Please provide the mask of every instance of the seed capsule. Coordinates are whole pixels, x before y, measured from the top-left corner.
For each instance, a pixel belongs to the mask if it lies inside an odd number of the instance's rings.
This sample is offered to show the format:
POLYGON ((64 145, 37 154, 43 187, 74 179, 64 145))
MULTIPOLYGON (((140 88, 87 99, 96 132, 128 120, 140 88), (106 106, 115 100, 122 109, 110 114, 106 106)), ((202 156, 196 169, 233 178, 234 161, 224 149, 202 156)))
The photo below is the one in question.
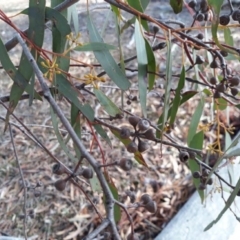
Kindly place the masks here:
POLYGON ((196 37, 201 40, 205 37, 204 36, 202 33, 199 33, 196 37))
POLYGON ((131 159, 123 158, 122 158, 119 163, 119 166, 125 171, 130 171, 132 169, 133 163, 131 159))
POLYGON ((213 179, 211 178, 209 178, 207 182, 208 185, 212 185, 213 183, 213 179))
POLYGON ((83 168, 82 175, 83 177, 87 179, 91 179, 93 176, 93 170, 90 168, 85 168, 84 170, 83 168))
POLYGON ((59 163, 57 163, 53 165, 52 170, 53 174, 62 175, 60 174, 66 173, 66 171, 63 165, 59 163))
POLYGON ((153 32, 155 36, 159 31, 159 27, 155 25, 153 27, 153 32))
POLYGON ((231 88, 231 93, 234 97, 235 96, 239 93, 239 90, 236 88, 231 88))
POLYGON ((135 153, 138 149, 138 148, 135 142, 132 141, 127 147, 127 151, 131 153, 135 153))
POLYGON ((206 16, 202 13, 199 13, 198 15, 197 13, 196 20, 200 22, 204 21, 205 17, 206 16))
POLYGON ((224 93, 226 91, 226 87, 224 83, 219 83, 216 87, 216 91, 224 93))
POLYGON ((228 15, 223 15, 219 17, 219 22, 220 24, 225 26, 229 24, 230 20, 230 16, 228 15))
POLYGON ((197 4, 196 0, 193 0, 189 2, 188 5, 189 7, 195 10, 195 8, 197 4))
POLYGON ((61 179, 57 180, 54 184, 55 188, 59 191, 63 191, 64 190, 66 186, 66 182, 68 182, 64 179, 61 179))
POLYGON ((214 77, 211 77, 209 80, 209 81, 212 85, 216 85, 217 81, 218 80, 214 77))
POLYGON ((140 199, 143 204, 145 205, 150 201, 152 201, 151 197, 147 194, 143 194, 141 197, 141 199, 140 199))
POLYGON ((214 59, 210 64, 210 68, 218 68, 219 67, 217 61, 214 59))
POLYGON ((142 141, 139 140, 138 145, 138 151, 142 153, 143 152, 147 150, 148 148, 148 144, 146 142, 142 141))
POLYGON ((201 56, 197 55, 196 57, 195 64, 201 64, 205 62, 204 58, 201 56))
POLYGON ((200 3, 200 8, 202 12, 207 12, 208 10, 208 4, 206 0, 202 0, 200 3))
POLYGON ((221 98, 221 93, 219 91, 215 91, 213 97, 216 99, 221 98))
POLYGON ((137 125, 140 119, 141 118, 139 118, 135 116, 130 116, 128 119, 129 123, 135 128, 137 125))
POLYGON ((240 81, 240 80, 238 76, 234 76, 234 77, 228 79, 228 84, 229 82, 230 86, 238 86, 240 81))
POLYGON ((145 119, 140 119, 138 123, 138 129, 141 131, 146 131, 150 126, 149 121, 145 119))
POLYGON ((194 172, 193 173, 193 178, 196 178, 197 179, 201 177, 201 173, 198 171, 194 172))
POLYGON ((128 139, 129 138, 131 133, 129 129, 125 127, 123 127, 122 129, 121 127, 120 134, 120 138, 124 139, 128 139))
POLYGON ((180 161, 184 163, 189 160, 189 153, 185 151, 180 151, 179 156, 180 161))
POLYGON ((155 141, 156 139, 153 129, 150 128, 147 130, 146 131, 144 134, 144 135, 146 138, 146 139, 150 140, 155 141))
POLYGON ((240 19, 240 10, 238 9, 239 10, 234 10, 232 14, 232 19, 235 21, 239 21, 240 19))
POLYGON ((157 205, 155 201, 149 201, 145 206, 144 205, 145 209, 151 213, 155 213, 157 210, 157 205))
POLYGON ((220 53, 223 57, 227 57, 228 56, 228 52, 221 50, 220 53))

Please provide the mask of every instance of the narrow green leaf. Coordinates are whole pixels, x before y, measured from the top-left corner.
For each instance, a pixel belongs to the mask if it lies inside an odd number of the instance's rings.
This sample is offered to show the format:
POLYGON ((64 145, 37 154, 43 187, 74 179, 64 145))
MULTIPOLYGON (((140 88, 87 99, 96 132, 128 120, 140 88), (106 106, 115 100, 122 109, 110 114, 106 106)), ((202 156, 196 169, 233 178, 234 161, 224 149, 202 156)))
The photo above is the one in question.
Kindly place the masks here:
POLYGON ((143 29, 142 29, 140 24, 138 20, 136 18, 135 25, 135 30, 134 35, 136 46, 137 56, 138 64, 145 65, 149 64, 148 63, 148 60, 146 51, 145 38, 143 36, 143 29))
MULTIPOLYGON (((181 99, 179 107, 181 105, 190 99, 196 94, 199 92, 197 91, 188 91, 184 92, 181 96, 181 99)), ((163 122, 163 114, 159 117, 158 122, 158 126, 161 126, 163 122)), ((168 112, 167 121, 171 115, 172 107, 171 107, 168 112)), ((159 138, 160 138, 160 133, 158 130, 156 133, 156 137, 159 138)))
MULTIPOLYGON (((199 131, 201 132, 196 133, 193 137, 189 145, 189 147, 196 149, 202 150, 203 145, 204 135, 203 131, 199 131)), ((187 162, 189 163, 189 167, 192 173, 196 171, 200 171, 200 167, 198 163, 195 160, 191 159, 187 162)), ((198 189, 198 188, 200 184, 200 179, 193 178, 194 185, 196 188, 198 192, 202 202, 204 201, 204 191, 198 189)))
MULTIPOLYGON (((80 119, 79 110, 72 102, 71 107, 71 124, 73 128, 79 139, 81 139, 81 130, 80 119)), ((77 158, 80 159, 81 155, 81 153, 79 149, 74 142, 74 147, 77 158)))
POLYGON ((234 45, 234 43, 231 31, 229 28, 225 27, 224 30, 224 39, 226 44, 228 44, 228 45, 233 47, 234 45))
MULTIPOLYGON (((32 93, 32 89, 28 83, 28 82, 23 76, 23 75, 18 72, 15 67, 11 60, 5 47, 0 37, 0 53, 1 51, 0 57, 0 61, 2 65, 2 66, 11 79, 13 80, 17 87, 15 88, 16 90, 21 89, 20 92, 24 92, 24 90, 31 95, 32 93)), ((41 96, 34 90, 34 96, 31 97, 34 97, 36 99, 41 100, 41 96)))
POLYGON ((170 4, 175 14, 177 14, 181 12, 182 10, 183 4, 183 0, 170 0, 170 4))
MULTIPOLYGON (((132 141, 130 138, 126 139, 124 139, 120 137, 120 133, 117 131, 113 129, 110 129, 113 134, 125 145, 126 148, 132 141)), ((148 166, 142 155, 139 151, 138 151, 134 153, 134 156, 138 163, 144 166, 148 167, 148 166)))
POLYGON ((209 230, 210 228, 220 220, 223 215, 229 208, 234 201, 236 197, 239 193, 240 189, 240 177, 235 187, 233 192, 232 192, 228 198, 224 207, 215 220, 214 220, 209 224, 207 226, 204 230, 205 231, 209 230))
POLYGON ((197 107, 192 117, 188 133, 187 142, 189 146, 197 130, 197 128, 199 124, 200 119, 203 111, 205 100, 204 102, 204 98, 201 98, 197 107))
POLYGON ((173 101, 173 103, 171 109, 170 125, 174 123, 177 113, 178 109, 180 105, 181 95, 181 91, 184 87, 185 81, 185 69, 183 65, 182 70, 180 76, 179 83, 178 81, 178 86, 175 92, 175 97, 173 101))
POLYGON ((97 133, 108 143, 111 148, 112 146, 112 144, 110 139, 106 132, 101 125, 97 124, 95 124, 93 125, 97 133))
MULTIPOLYGON (((109 176, 105 174, 105 177, 107 181, 109 187, 115 200, 117 200, 118 202, 119 198, 118 191, 113 181, 112 180, 109 176)), ((116 223, 118 223, 120 221, 121 217, 121 210, 119 205, 115 204, 114 205, 114 218, 116 223)), ((106 202, 105 200, 105 196, 104 198, 104 202, 106 202)), ((106 203, 105 204, 106 206, 106 203)))
MULTIPOLYGON (((51 0, 51 8, 53 8, 62 3, 64 0, 51 0)), ((65 9, 61 11, 61 13, 67 20, 67 16, 68 12, 67 9, 65 9)))
POLYGON ((67 11, 68 9, 67 16, 69 25, 71 21, 72 20, 74 28, 75 34, 78 34, 79 32, 79 18, 77 8, 77 3, 74 4, 69 7, 68 7, 67 11))
POLYGON ((213 11, 213 20, 211 25, 212 37, 213 40, 218 47, 222 50, 226 51, 226 52, 239 55, 237 52, 229 48, 226 48, 221 45, 218 38, 218 33, 219 17, 221 9, 222 3, 223 5, 224 0, 208 0, 208 4, 213 11))
MULTIPOLYGON (((27 33, 27 38, 37 46, 41 48, 43 43, 44 34, 45 14, 45 0, 38 2, 34 0, 29 0, 29 7, 26 11, 29 19, 29 27, 27 33)), ((18 84, 14 83, 12 86, 10 93, 11 112, 8 111, 6 115, 6 123, 5 130, 8 123, 9 115, 13 112, 17 105, 25 89, 23 88, 19 88, 18 84)), ((26 57, 24 53, 22 53, 17 73, 23 77, 26 81, 28 83, 33 74, 33 70, 31 65, 26 57)), ((29 89, 30 99, 34 99, 36 97, 32 95, 34 91, 34 85, 27 85, 29 89)), ((38 59, 38 54, 36 50, 32 47, 31 53, 36 60, 38 59)))
POLYGON ((94 93, 96 97, 99 101, 101 105, 104 109, 110 116, 115 117, 116 115, 121 113, 121 112, 117 106, 103 93, 100 89, 94 88, 94 93))
POLYGON ((147 84, 145 78, 146 80, 147 74, 147 67, 146 65, 138 64, 138 77, 139 95, 140 101, 142 113, 145 118, 147 117, 147 111, 146 107, 147 103, 147 84))
POLYGON ((219 98, 218 100, 217 98, 217 102, 218 103, 214 102, 214 109, 216 110, 217 109, 221 110, 225 110, 228 105, 228 102, 223 98, 219 98), (216 105, 217 103, 217 107, 216 105))
POLYGON ((52 108, 50 108, 52 123, 54 131, 58 141, 61 148, 71 160, 75 163, 79 162, 78 161, 78 159, 74 157, 68 148, 63 139, 59 131, 58 126, 58 122, 57 117, 52 108))
MULTIPOLYGON (((94 51, 94 54, 96 58, 106 72, 110 78, 119 88, 123 90, 127 90, 130 86, 130 83, 126 76, 123 72, 119 67, 110 53, 106 50, 107 51, 94 51)), ((103 41, 94 25, 93 24, 90 17, 88 12, 88 29, 91 43, 92 42, 103 42, 103 41)))
POLYGON ((181 105, 190 99, 199 92, 197 91, 187 91, 183 93, 182 96, 181 102, 180 105, 181 105))
MULTIPOLYGON (((164 89, 165 89, 164 105, 162 121, 162 125, 161 128, 163 134, 163 130, 168 119, 168 117, 170 106, 169 99, 170 101, 170 96, 172 80, 172 51, 171 38, 171 34, 169 31, 169 39, 167 42, 167 54, 166 71, 166 77, 164 89)), ((162 138, 162 133, 161 136, 160 138, 162 138)))
POLYGON ((147 54, 146 50, 145 39, 142 32, 143 31, 140 24, 138 20, 136 18, 135 25, 135 31, 134 35, 136 44, 137 57, 138 63, 138 77, 139 91, 140 105, 141 103, 142 112, 144 117, 147 117, 146 109, 147 93, 147 83, 146 85, 145 79, 147 75, 147 67, 148 61, 147 54))
MULTIPOLYGON (((67 40, 66 36, 70 34, 71 30, 70 26, 67 21, 67 20, 62 14, 55 10, 51 8, 46 7, 46 16, 45 16, 47 20, 51 20, 53 22, 52 29, 52 46, 53 52, 63 54, 63 56, 58 56, 56 62, 61 70, 68 72, 69 68, 70 60, 69 58, 70 54, 69 52, 65 53, 66 44, 67 40)), ((60 79, 57 78, 61 75, 56 74, 56 85, 60 79)))
POLYGON ((88 43, 81 46, 77 46, 77 47, 73 49, 76 51, 98 51, 115 50, 116 48, 116 47, 112 45, 107 44, 100 42, 91 42, 93 43, 88 43))
POLYGON ((153 88, 155 81, 156 64, 155 57, 152 49, 148 41, 145 38, 145 43, 147 56, 148 62, 147 66, 148 74, 148 89, 150 92, 153 88), (149 73, 150 72, 152 73, 149 73))
POLYGON ((80 111, 82 114, 92 122, 94 119, 94 112, 90 105, 87 104, 83 105, 80 102, 78 98, 78 94, 77 91, 63 75, 59 74, 58 81, 59 79, 58 83, 57 88, 61 94, 71 101, 80 111))
POLYGON ((102 193, 102 190, 101 185, 96 175, 94 174, 92 178, 90 179, 89 180, 91 187, 92 191, 95 193, 102 193))

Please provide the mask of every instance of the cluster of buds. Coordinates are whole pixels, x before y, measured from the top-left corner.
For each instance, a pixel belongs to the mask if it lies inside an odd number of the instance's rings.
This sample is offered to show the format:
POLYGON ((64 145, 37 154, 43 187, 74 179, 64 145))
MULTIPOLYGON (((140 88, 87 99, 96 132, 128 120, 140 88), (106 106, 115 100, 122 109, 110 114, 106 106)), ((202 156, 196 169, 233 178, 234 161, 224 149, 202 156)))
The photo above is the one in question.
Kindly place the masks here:
POLYGON ((53 82, 55 75, 56 74, 61 74, 61 69, 59 69, 59 67, 57 63, 57 58, 58 57, 54 56, 52 61, 48 59, 46 59, 45 63, 43 60, 41 63, 42 66, 48 70, 42 75, 46 78, 51 82, 53 82))
POLYGON ((200 184, 198 188, 200 190, 204 190, 206 189, 206 185, 212 185, 213 183, 213 179, 211 178, 209 178, 209 173, 205 168, 201 170, 203 171, 201 172, 199 171, 193 172, 193 178, 200 179, 200 184))
MULTIPOLYGON (((53 165, 52 170, 53 174, 60 175, 67 174, 67 177, 66 177, 62 179, 57 180, 54 184, 55 188, 59 191, 61 191, 65 190, 67 183, 72 176, 61 163, 57 163, 53 165)), ((90 168, 82 168, 78 173, 78 174, 86 179, 91 179, 93 176, 93 170, 90 168)))
POLYGON ((104 77, 99 77, 94 74, 90 73, 89 74, 85 74, 84 77, 84 83, 87 85, 91 84, 96 88, 98 88, 98 86, 97 82, 104 82, 106 81, 104 77))
POLYGON ((133 136, 133 140, 126 146, 128 152, 133 153, 137 152, 138 151, 142 153, 148 149, 148 143, 140 138, 140 136, 148 140, 156 141, 155 135, 152 128, 150 128, 150 124, 148 120, 146 119, 142 119, 138 117, 134 116, 130 116, 128 119, 129 123, 133 126, 134 130, 134 133, 131 133, 130 129, 126 127, 122 127, 120 131, 120 138, 124 139, 128 139, 133 136), (138 139, 138 143, 136 143, 135 139, 138 139))
POLYGON ((67 39, 70 46, 70 48, 72 48, 78 46, 82 46, 83 44, 83 43, 79 41, 79 40, 81 36, 81 35, 79 32, 75 37, 74 34, 71 32, 70 34, 66 36, 67 39))

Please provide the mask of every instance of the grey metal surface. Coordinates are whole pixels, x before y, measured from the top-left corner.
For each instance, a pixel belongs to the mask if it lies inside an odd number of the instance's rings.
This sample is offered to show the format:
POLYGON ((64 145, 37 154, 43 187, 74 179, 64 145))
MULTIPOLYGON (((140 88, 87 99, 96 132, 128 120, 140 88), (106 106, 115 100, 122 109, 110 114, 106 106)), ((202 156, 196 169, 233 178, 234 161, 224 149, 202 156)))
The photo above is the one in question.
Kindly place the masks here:
MULTIPOLYGON (((214 225, 211 229, 205 232, 203 230, 211 221, 215 219, 223 208, 224 207, 224 203, 220 193, 215 193, 212 197, 208 196, 206 203, 206 205, 202 205, 199 197, 197 191, 193 195, 177 214, 164 229, 154 240, 190 240, 194 239, 201 240, 240 240, 240 223, 236 219, 232 212, 229 210, 225 213, 218 223, 214 225)), ((232 208, 238 217, 240 216, 240 198, 238 198, 232 206, 232 208)), ((238 180, 240 173, 239 163, 234 165, 235 182, 238 180)), ((221 173, 222 177, 223 175, 227 180, 226 168, 221 173)), ((225 193, 225 198, 230 195, 225 193)))

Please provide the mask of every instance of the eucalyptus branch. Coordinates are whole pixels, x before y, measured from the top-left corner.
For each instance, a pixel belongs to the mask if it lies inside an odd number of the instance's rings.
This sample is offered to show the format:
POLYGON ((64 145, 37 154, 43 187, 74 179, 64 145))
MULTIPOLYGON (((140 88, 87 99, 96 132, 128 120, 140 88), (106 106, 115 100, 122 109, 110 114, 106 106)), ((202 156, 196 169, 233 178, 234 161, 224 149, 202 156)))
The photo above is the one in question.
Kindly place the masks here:
POLYGON ((17 38, 22 47, 24 52, 34 71, 42 88, 45 98, 51 106, 68 132, 73 141, 79 149, 82 155, 88 162, 92 167, 95 172, 100 183, 104 194, 106 199, 106 207, 107 217, 110 222, 111 227, 114 239, 120 240, 120 238, 116 225, 114 217, 114 198, 110 189, 103 173, 99 167, 98 163, 95 159, 87 150, 67 119, 60 108, 56 103, 43 77, 43 75, 38 66, 34 58, 31 54, 26 44, 23 40, 19 33, 17 34, 17 38))

